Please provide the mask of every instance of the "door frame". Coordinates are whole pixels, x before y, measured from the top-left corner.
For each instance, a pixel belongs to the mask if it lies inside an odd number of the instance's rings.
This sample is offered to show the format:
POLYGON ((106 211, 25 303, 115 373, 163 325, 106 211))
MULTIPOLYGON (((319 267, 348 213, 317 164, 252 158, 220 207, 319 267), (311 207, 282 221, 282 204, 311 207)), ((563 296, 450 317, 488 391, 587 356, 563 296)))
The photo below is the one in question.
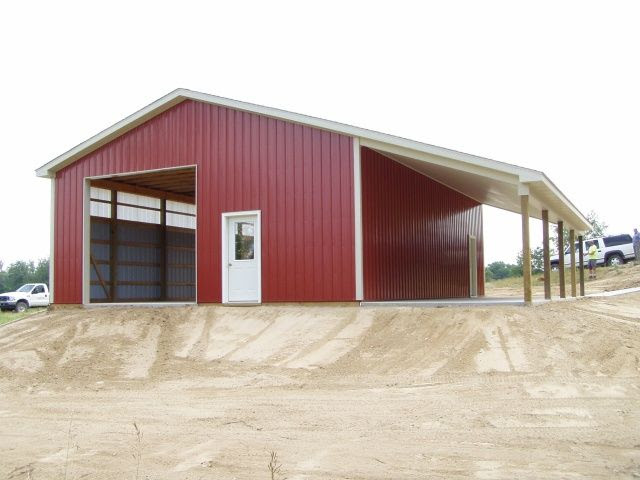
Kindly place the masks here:
POLYGON ((238 305, 247 304, 260 304, 262 300, 261 266, 262 262, 261 251, 261 210, 252 210, 249 211, 225 212, 221 214, 222 232, 221 238, 222 242, 221 254, 222 286, 222 303, 238 305), (256 216, 256 231, 255 233, 256 241, 254 245, 254 255, 257 262, 258 288, 258 298, 257 302, 230 302, 228 288, 228 272, 229 268, 228 263, 228 225, 229 219, 243 216, 256 216))
POLYGON ((477 237, 474 235, 468 235, 468 244, 469 266, 469 298, 476 298, 478 295, 478 277, 477 273, 478 267, 477 244, 477 237))
MULTIPOLYGON (((173 167, 154 168, 146 170, 136 170, 83 177, 83 190, 82 213, 83 218, 82 229, 82 304, 88 306, 104 305, 102 306, 132 305, 136 306, 158 304, 167 305, 172 303, 178 305, 198 303, 198 256, 199 247, 198 242, 200 214, 199 210, 198 173, 198 164, 186 164, 173 167), (167 302, 135 302, 103 303, 90 301, 90 274, 91 270, 90 255, 90 237, 91 233, 90 210, 90 192, 92 180, 113 179, 117 180, 119 176, 142 175, 148 173, 167 172, 194 167, 195 175, 195 207, 196 211, 195 246, 194 271, 195 285, 195 297, 193 301, 167 302)), ((50 288, 49 300, 53 304, 53 292, 50 288)), ((52 250, 51 259, 54 260, 54 250, 52 250)), ((53 283, 53 276, 50 281, 53 283)))

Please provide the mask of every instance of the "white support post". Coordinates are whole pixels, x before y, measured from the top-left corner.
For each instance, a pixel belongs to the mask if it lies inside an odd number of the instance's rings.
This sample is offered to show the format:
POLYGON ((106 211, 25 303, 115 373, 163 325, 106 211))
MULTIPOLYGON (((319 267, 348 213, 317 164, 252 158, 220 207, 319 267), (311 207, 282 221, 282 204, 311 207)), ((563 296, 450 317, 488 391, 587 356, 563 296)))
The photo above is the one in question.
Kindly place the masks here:
POLYGON ((88 305, 90 302, 90 284, 91 280, 90 259, 90 180, 86 177, 83 182, 83 236, 82 243, 83 247, 82 252, 82 301, 84 305, 88 305))

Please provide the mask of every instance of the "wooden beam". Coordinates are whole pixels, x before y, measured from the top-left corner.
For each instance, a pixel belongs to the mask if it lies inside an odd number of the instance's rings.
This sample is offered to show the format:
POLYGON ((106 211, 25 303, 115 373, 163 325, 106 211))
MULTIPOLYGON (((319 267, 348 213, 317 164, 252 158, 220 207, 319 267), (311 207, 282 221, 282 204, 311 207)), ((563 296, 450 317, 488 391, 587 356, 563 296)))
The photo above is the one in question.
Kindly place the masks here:
MULTIPOLYGON (((93 255, 90 255, 90 260, 95 270, 97 278, 98 278, 98 284, 102 286, 104 292, 107 299, 109 298, 109 293, 107 289, 104 281, 96 263, 93 257, 93 255)), ((95 284, 95 282, 90 282, 90 284, 95 284)))
MULTIPOLYGON (((150 267, 159 267, 162 265, 158 262, 154 262, 134 261, 126 261, 120 260, 117 265, 123 266, 127 266, 150 267)), ((96 263, 99 265, 103 264, 108 265, 110 264, 110 260, 95 259, 96 263)))
POLYGON ((558 251, 559 263, 558 261, 559 273, 560 298, 566 298, 565 274, 564 255, 564 226, 562 220, 558 220, 557 225, 558 247, 558 251))
POLYGON ((117 205, 117 190, 111 190, 111 204, 110 227, 109 247, 110 257, 109 266, 110 264, 110 293, 109 298, 111 302, 114 302, 116 298, 117 278, 117 205))
POLYGON ((579 264, 579 276, 580 292, 580 296, 585 296, 584 270, 584 251, 583 244, 584 242, 582 234, 578 236, 579 264))
POLYGON ((551 299, 551 273, 550 256, 549 233, 548 210, 542 210, 543 243, 543 263, 544 285, 544 295, 545 299, 551 299))
POLYGON ((575 247, 575 230, 570 228, 569 235, 570 250, 571 262, 570 281, 571 285, 571 297, 577 297, 576 286, 576 270, 575 247))
POLYGON ((161 287, 161 300, 166 300, 167 296, 167 252, 166 217, 166 199, 161 199, 160 224, 160 240, 161 246, 160 253, 161 259, 160 276, 162 284, 161 287))
POLYGON ((520 195, 521 203, 522 236, 523 256, 523 278, 524 298, 525 304, 530 305, 532 301, 531 268, 531 254, 529 228, 529 195, 520 195))
MULTIPOLYGON (((117 282, 120 284, 118 285, 137 286, 160 286, 162 282, 156 281, 132 281, 126 280, 128 281, 123 281, 117 282)), ((99 283, 95 281, 91 281, 91 285, 95 285, 99 284, 99 283)), ((122 299, 118 298, 118 302, 122 299)))
POLYGON ((167 200, 171 200, 191 204, 195 204, 195 197, 190 195, 181 194, 139 186, 133 185, 118 181, 112 180, 92 180, 90 185, 95 187, 100 188, 148 196, 167 200))

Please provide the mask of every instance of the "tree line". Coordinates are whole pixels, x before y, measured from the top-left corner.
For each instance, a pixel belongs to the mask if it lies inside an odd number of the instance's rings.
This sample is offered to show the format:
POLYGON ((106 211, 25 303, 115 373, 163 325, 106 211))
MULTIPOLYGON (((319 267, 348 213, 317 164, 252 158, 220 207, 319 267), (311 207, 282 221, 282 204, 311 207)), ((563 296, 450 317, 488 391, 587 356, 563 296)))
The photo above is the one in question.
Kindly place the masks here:
MULTIPOLYGON (((497 280, 510 277, 522 276, 523 268, 523 252, 519 251, 515 264, 506 263, 502 261, 493 262, 485 267, 485 281, 497 280)), ((584 240, 605 236, 608 225, 601 220, 593 210, 586 217, 592 228, 584 234, 584 240)), ((542 273, 544 269, 543 247, 539 246, 531 250, 531 259, 532 273, 537 274, 542 273)), ((550 255, 554 255, 558 254, 558 237, 556 231, 550 238, 550 255)), ((569 231, 565 228, 563 232, 563 253, 569 246, 569 231)))
POLYGON ((4 271, 4 264, 0 259, 0 293, 5 292, 14 291, 22 285, 29 283, 44 283, 48 285, 49 281, 49 258, 43 258, 36 262, 32 261, 17 261, 10 264, 4 271))

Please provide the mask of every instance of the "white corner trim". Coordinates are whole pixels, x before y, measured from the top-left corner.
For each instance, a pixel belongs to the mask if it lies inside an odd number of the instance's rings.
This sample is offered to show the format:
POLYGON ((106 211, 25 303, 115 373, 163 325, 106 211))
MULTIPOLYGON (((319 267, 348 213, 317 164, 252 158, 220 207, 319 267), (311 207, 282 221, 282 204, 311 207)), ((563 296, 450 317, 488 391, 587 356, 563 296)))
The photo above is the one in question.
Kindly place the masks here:
POLYGON ((518 194, 519 196, 530 195, 530 193, 529 186, 528 186, 521 183, 519 184, 518 185, 518 194))
POLYGON ((195 304, 199 303, 198 302, 198 260, 198 251, 199 247, 198 242, 198 229, 199 213, 198 190, 198 169, 197 165, 194 166, 195 172, 195 194, 194 198, 195 204, 195 211, 196 215, 195 220, 195 227, 194 234, 195 240, 194 263, 194 268, 195 290, 194 292, 195 296, 195 304))
POLYGON ((540 171, 522 167, 395 136, 315 117, 216 96, 181 88, 178 88, 45 164, 36 170, 36 174, 41 177, 51 177, 57 171, 139 125, 180 103, 186 100, 192 100, 248 112, 338 133, 352 137, 358 137, 362 146, 397 154, 449 168, 473 172, 495 179, 516 184, 520 181, 530 183, 543 183, 556 200, 568 209, 568 220, 577 227, 588 228, 586 219, 561 191, 540 171))
POLYGON ((49 300, 50 304, 54 304, 54 286, 55 266, 54 262, 55 254, 55 222, 56 214, 55 216, 56 196, 56 179, 54 174, 50 181, 51 198, 50 199, 51 203, 50 208, 50 242, 49 265, 49 300))
POLYGON ((82 223, 83 227, 82 252, 82 301, 83 305, 90 305, 90 283, 91 279, 90 252, 90 178, 84 178, 83 181, 82 223))
POLYGON ((132 129, 151 118, 167 110, 186 99, 182 94, 183 89, 177 89, 171 92, 97 134, 47 163, 36 170, 36 175, 40 177, 48 177, 54 172, 73 162, 78 158, 91 152, 108 142, 116 138, 125 132, 132 129))
POLYGON ((354 224, 355 280, 355 300, 360 301, 364 299, 363 258, 363 243, 362 220, 362 200, 361 167, 361 158, 360 139, 357 137, 353 137, 353 167, 354 189, 354 224))
MULTIPOLYGON (((223 304, 231 304, 235 305, 241 303, 235 302, 229 302, 228 281, 228 219, 234 217, 257 215, 257 236, 259 240, 255 246, 254 253, 258 262, 258 303, 262 303, 262 258, 261 254, 262 240, 261 210, 253 210, 247 211, 225 212, 221 214, 221 230, 222 234, 221 239, 221 263, 222 285, 222 292, 221 299, 223 304)), ((243 304, 248 305, 251 303, 241 302, 243 304)))

